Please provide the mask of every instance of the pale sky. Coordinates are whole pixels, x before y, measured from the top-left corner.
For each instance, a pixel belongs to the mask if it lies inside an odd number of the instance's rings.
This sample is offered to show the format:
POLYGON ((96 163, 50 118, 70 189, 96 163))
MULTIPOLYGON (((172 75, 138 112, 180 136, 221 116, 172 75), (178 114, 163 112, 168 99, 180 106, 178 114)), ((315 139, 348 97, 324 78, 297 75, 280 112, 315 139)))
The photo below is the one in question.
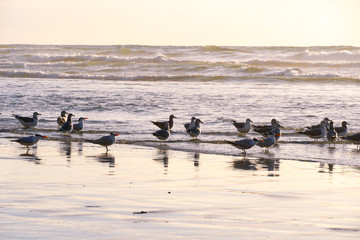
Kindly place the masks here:
POLYGON ((360 47, 360 0, 0 0, 0 44, 98 44, 185 45, 257 46, 307 46, 350 45, 360 47))

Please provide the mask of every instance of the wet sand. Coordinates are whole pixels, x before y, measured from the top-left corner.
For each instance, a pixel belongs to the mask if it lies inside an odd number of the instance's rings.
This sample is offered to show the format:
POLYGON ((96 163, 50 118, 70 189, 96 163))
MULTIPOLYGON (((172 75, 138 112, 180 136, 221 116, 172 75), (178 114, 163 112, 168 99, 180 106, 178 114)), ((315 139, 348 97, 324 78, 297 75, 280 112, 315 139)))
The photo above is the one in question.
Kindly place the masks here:
POLYGON ((168 150, 164 143, 157 148, 137 146, 118 143, 110 147, 109 153, 105 155, 105 149, 90 143, 43 140, 26 154, 26 148, 1 137, 0 142, 0 239, 328 239, 359 239, 360 233, 360 171, 358 167, 334 165, 309 161, 257 158, 249 156, 227 156, 168 150))

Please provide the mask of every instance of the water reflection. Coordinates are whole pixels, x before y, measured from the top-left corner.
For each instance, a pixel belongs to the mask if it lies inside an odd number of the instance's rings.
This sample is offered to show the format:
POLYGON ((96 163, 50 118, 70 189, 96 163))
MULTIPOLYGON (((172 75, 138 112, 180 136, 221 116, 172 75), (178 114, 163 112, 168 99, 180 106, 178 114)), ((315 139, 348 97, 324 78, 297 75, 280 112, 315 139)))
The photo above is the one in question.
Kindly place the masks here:
POLYGON ((29 148, 26 152, 27 153, 23 153, 18 156, 24 157, 23 158, 27 161, 34 162, 34 164, 41 164, 41 159, 34 153, 29 153, 29 149, 30 150, 29 148))
POLYGON ((72 142, 70 141, 64 141, 66 142, 61 142, 61 153, 65 153, 66 158, 67 156, 67 159, 68 163, 71 159, 72 149, 72 142))
MULTIPOLYGON (((247 158, 243 158, 241 159, 237 159, 232 162, 232 166, 234 169, 243 170, 249 170, 254 171, 265 170, 269 172, 279 171, 279 167, 280 163, 278 159, 265 158, 251 159, 247 158)), ((268 176, 280 176, 277 174, 269 173, 268 176)))
POLYGON ((98 162, 103 163, 107 163, 110 168, 114 168, 115 166, 115 156, 109 153, 104 153, 100 154, 100 155, 96 157, 98 162))
POLYGON ((195 167, 199 167, 200 154, 199 152, 195 152, 194 154, 194 152, 190 152, 188 158, 192 160, 195 167))
POLYGON ((162 162, 165 169, 169 168, 168 167, 169 161, 169 155, 168 151, 170 151, 166 148, 159 147, 157 153, 157 155, 152 159, 155 161, 162 162))
POLYGON ((320 169, 319 172, 322 173, 331 173, 329 174, 333 173, 334 168, 334 164, 328 163, 320 163, 320 167, 319 165, 320 169))

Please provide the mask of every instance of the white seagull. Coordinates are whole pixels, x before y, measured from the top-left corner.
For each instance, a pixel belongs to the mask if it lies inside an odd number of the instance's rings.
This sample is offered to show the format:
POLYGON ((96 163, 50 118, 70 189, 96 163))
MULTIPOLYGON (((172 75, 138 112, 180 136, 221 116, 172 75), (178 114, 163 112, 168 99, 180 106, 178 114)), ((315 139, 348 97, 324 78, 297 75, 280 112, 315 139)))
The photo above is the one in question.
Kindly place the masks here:
POLYGON ((246 119, 246 121, 244 122, 236 122, 234 119, 233 124, 235 126, 239 133, 243 133, 244 134, 248 133, 251 129, 251 123, 253 123, 250 119, 246 119))

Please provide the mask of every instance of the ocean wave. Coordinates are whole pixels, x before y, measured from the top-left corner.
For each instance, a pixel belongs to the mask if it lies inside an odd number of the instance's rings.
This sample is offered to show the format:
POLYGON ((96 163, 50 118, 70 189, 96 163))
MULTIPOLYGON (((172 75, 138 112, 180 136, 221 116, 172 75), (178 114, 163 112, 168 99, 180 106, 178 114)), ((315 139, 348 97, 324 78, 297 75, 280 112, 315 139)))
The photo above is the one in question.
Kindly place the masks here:
POLYGON ((122 75, 91 74, 87 73, 79 74, 74 74, 64 73, 45 71, 37 71, 15 70, 0 70, 0 76, 4 77, 29 78, 36 78, 59 79, 78 79, 101 80, 106 80, 139 81, 161 81, 166 80, 177 81, 196 80, 200 79, 200 80, 218 79, 222 76, 215 76, 205 77, 201 75, 142 75, 128 76, 122 75))
POLYGON ((297 60, 314 61, 360 61, 360 50, 350 51, 351 50, 330 51, 319 51, 306 49, 305 51, 298 53, 291 57, 292 58, 297 60))

